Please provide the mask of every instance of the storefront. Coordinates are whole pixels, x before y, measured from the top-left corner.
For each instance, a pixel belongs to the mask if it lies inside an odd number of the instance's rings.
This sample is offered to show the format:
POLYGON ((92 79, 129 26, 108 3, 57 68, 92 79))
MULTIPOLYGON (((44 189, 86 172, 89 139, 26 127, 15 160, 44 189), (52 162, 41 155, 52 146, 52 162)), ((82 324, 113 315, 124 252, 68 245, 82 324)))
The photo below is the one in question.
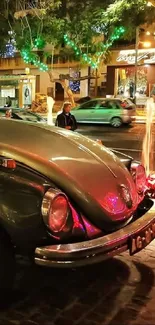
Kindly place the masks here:
POLYGON ((36 80, 35 76, 28 75, 3 75, 1 76, 0 77, 0 106, 5 106, 6 102, 6 99, 9 97, 11 100, 11 106, 16 107, 23 107, 30 106, 35 98, 35 94, 36 80))
MULTIPOLYGON (((107 95, 121 96, 130 97, 135 97, 135 50, 123 50, 119 52, 115 50, 112 54, 112 58, 111 63, 107 68, 107 95)), ((150 96, 151 91, 155 83, 155 49, 140 49, 138 52, 138 60, 137 77, 136 98, 144 98, 150 96)))

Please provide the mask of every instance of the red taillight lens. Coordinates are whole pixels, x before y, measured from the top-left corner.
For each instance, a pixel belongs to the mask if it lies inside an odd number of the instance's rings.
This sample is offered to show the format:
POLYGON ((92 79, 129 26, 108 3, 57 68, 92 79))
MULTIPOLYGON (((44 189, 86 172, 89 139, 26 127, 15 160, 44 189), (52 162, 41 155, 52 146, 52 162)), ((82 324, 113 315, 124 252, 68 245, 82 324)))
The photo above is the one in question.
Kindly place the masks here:
POLYGON ((131 169, 131 174, 135 183, 138 194, 144 194, 144 193, 146 189, 146 177, 145 168, 141 165, 138 163, 134 162, 133 164, 132 162, 131 169))
POLYGON ((16 161, 15 160, 6 158, 7 159, 4 158, 2 159, 0 159, 0 166, 10 169, 15 169, 16 167, 16 161))
POLYGON ((55 189, 50 188, 45 194, 42 203, 41 210, 44 221, 47 226, 51 231, 51 232, 56 233, 64 231, 66 231, 66 227, 70 210, 68 199, 66 195, 60 191, 55 189))
POLYGON ((123 102, 121 104, 122 108, 126 108, 127 107, 127 103, 123 102))
POLYGON ((56 233, 62 231, 66 224, 68 215, 68 201, 65 196, 61 195, 58 195, 51 203, 49 214, 49 226, 52 231, 56 233))

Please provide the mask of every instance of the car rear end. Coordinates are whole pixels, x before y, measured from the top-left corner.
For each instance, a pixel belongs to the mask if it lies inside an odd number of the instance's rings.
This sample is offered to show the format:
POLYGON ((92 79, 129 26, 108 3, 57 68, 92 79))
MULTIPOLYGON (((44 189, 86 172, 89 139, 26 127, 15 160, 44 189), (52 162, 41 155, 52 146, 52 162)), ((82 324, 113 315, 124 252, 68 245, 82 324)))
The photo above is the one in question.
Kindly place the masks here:
POLYGON ((122 109, 122 119, 123 123, 129 124, 135 121, 136 111, 136 105, 129 99, 123 99, 125 100, 120 100, 119 102, 122 109))

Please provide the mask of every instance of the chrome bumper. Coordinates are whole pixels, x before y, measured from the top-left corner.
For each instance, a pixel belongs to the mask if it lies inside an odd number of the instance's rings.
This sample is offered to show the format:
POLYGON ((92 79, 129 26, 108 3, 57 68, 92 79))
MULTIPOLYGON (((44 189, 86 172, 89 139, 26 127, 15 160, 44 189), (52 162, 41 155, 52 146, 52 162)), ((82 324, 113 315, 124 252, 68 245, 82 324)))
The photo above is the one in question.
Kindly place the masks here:
POLYGON ((155 224, 155 201, 153 201, 153 206, 142 217, 123 228, 115 232, 96 239, 90 240, 84 242, 69 244, 60 244, 36 248, 35 253, 35 264, 42 265, 52 267, 76 267, 90 264, 97 263, 104 260, 119 254, 129 249, 129 241, 131 237, 137 234, 144 229, 153 223, 155 224))

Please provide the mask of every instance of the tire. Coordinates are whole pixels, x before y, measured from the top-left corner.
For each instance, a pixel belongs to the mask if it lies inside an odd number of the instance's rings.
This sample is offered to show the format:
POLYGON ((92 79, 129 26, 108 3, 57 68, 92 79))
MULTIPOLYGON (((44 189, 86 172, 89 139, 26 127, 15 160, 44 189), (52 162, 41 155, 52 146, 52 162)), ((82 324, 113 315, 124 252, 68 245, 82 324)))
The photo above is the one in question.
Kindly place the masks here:
POLYGON ((117 117, 113 117, 111 120, 111 123, 110 123, 112 127, 118 128, 122 126, 122 122, 121 118, 117 117))
MULTIPOLYGON (((4 298, 6 294, 9 294, 13 287, 13 284, 15 276, 15 258, 13 246, 11 243, 10 239, 5 232, 1 231, 0 232, 0 262, 1 260, 0 267, 0 304, 1 302, 5 303, 5 299, 4 298), (4 297, 3 295, 4 293, 4 297)), ((6 296, 6 302, 8 297, 9 296, 6 296)))

